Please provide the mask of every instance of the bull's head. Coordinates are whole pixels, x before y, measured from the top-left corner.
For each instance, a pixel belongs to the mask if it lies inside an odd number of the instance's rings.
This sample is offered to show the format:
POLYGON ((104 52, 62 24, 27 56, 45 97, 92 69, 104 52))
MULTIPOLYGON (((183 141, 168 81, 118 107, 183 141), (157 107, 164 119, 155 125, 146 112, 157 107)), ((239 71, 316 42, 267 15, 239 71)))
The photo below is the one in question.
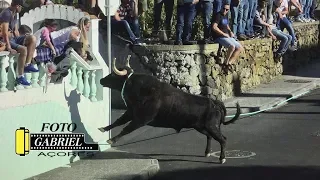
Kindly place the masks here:
POLYGON ((130 63, 129 63, 131 56, 132 55, 128 55, 128 57, 126 61, 126 64, 124 68, 119 70, 116 66, 116 59, 115 57, 112 63, 112 67, 113 73, 110 74, 100 80, 100 84, 105 87, 108 87, 112 89, 121 90, 123 85, 125 81, 128 77, 129 73, 133 72, 132 68, 130 67, 130 63))

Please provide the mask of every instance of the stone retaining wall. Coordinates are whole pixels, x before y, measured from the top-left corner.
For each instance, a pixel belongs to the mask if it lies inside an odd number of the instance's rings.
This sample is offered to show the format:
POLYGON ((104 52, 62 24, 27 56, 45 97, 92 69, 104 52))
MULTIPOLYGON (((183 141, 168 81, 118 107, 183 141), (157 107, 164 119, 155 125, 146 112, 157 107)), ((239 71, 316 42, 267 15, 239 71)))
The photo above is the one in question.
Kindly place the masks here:
POLYGON ((218 62, 225 58, 226 49, 222 48, 222 56, 217 56, 219 46, 217 44, 177 46, 178 45, 162 45, 136 46, 133 50, 138 57, 135 61, 138 60, 144 72, 148 71, 162 81, 169 83, 176 87, 193 94, 203 95, 224 100, 242 92, 246 91, 262 83, 266 83, 285 72, 288 73, 295 70, 296 68, 313 60, 320 57, 319 48, 319 22, 314 23, 298 23, 294 25, 295 32, 299 40, 299 50, 295 52, 288 52, 284 57, 279 60, 275 60, 273 56, 273 47, 279 46, 279 41, 273 41, 271 39, 258 39, 242 41, 245 50, 240 56, 235 69, 231 72, 224 72, 218 62))
MULTIPOLYGON (((135 72, 140 72, 150 74, 155 76, 162 81, 165 81, 185 91, 195 94, 205 95, 213 98, 226 99, 253 88, 262 83, 266 83, 280 75, 285 74, 290 74, 298 67, 317 59, 320 59, 319 32, 319 23, 295 23, 294 28, 299 39, 299 50, 295 52, 289 52, 278 62, 274 61, 272 47, 278 47, 279 41, 273 41, 270 39, 257 39, 240 42, 244 45, 245 51, 241 55, 234 72, 223 73, 220 65, 215 63, 224 57, 225 50, 222 51, 223 56, 219 58, 217 55, 218 48, 218 44, 198 45, 186 45, 182 46, 174 45, 156 45, 138 46, 134 47, 132 52, 125 43, 118 39, 113 37, 112 44, 112 57, 117 57, 117 66, 121 67, 124 63, 128 54, 132 55, 130 63, 135 72)), ((112 90, 112 108, 125 108, 119 92, 112 90)))

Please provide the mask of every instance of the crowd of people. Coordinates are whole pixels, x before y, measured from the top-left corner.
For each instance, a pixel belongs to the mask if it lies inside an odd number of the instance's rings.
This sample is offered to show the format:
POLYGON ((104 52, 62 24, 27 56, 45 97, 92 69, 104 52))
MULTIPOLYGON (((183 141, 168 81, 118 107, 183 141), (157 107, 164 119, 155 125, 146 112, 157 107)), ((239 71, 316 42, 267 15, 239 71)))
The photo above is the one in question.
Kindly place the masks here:
MULTIPOLYGON (((173 38, 175 45, 188 45, 195 44, 195 41, 191 39, 194 21, 197 15, 201 13, 203 21, 203 39, 197 42, 206 44, 209 43, 217 43, 228 48, 227 58, 223 64, 227 66, 233 63, 239 55, 243 48, 238 41, 241 41, 256 38, 263 38, 267 37, 281 41, 280 46, 275 52, 275 56, 280 57, 288 50, 295 51, 297 48, 297 38, 292 25, 293 21, 304 22, 313 22, 317 20, 315 16, 315 11, 317 4, 317 0, 177 0, 176 29, 175 35, 173 38), (289 12, 294 12, 294 14, 289 16, 289 12), (284 33, 285 28, 289 34, 284 33), (289 9, 295 8, 294 11, 289 9)), ((121 0, 121 3, 112 20, 112 27, 114 31, 118 32, 122 30, 128 35, 132 43, 136 45, 143 45, 139 20, 139 15, 146 11, 148 0, 121 0)), ((173 14, 174 0, 154 0, 153 28, 152 37, 159 37, 162 7, 164 4, 165 12, 164 29, 167 37, 171 37, 172 21, 173 14)))
POLYGON ((70 44, 77 42, 82 44, 76 52, 85 60, 90 60, 88 52, 89 45, 87 33, 90 27, 90 19, 84 17, 80 19, 77 25, 63 28, 58 31, 58 23, 53 19, 45 19, 40 29, 35 32, 31 32, 31 28, 26 25, 19 26, 18 15, 25 4, 23 0, 12 0, 11 4, 8 4, 8 7, 2 10, 0 14, 0 26, 1 30, 0 34, 1 50, 4 51, 4 50, 9 51, 11 54, 20 53, 17 62, 17 66, 18 72, 16 82, 27 87, 31 85, 24 76, 24 73, 31 72, 36 72, 40 71, 32 65, 41 62, 45 62, 45 63, 53 61, 55 57, 58 57, 62 55, 66 52, 66 48, 70 47, 70 44))

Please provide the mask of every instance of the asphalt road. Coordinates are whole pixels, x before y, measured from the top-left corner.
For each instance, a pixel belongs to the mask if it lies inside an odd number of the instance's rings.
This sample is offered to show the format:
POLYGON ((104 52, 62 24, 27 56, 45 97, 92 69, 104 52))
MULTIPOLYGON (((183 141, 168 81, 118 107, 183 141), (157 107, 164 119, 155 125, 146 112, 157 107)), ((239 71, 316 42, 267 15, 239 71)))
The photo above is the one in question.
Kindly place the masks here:
MULTIPOLYGON (((114 147, 123 150, 152 157, 158 159, 160 166, 160 172, 152 179, 197 180, 211 179, 222 180, 281 180, 320 180, 320 174, 320 90, 316 90, 311 93, 296 100, 289 101, 289 104, 278 109, 249 117, 243 117, 234 124, 226 126, 222 126, 222 132, 227 138, 227 160, 225 164, 218 164, 218 157, 204 157, 206 141, 206 137, 194 130, 183 129, 179 134, 170 129, 145 127, 136 131, 119 141, 114 147)), ((219 152, 220 148, 219 143, 213 140, 211 149, 215 152, 219 152)), ((123 127, 113 130, 113 137, 123 127)))

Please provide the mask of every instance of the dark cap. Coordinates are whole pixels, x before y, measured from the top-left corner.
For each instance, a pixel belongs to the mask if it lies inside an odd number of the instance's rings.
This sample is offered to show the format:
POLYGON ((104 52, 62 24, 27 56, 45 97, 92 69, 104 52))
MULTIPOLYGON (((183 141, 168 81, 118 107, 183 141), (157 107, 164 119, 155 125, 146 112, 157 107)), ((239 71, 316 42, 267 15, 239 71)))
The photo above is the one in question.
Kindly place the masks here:
POLYGON ((28 7, 29 6, 26 2, 25 4, 25 0, 12 0, 11 5, 13 6, 20 5, 24 7, 28 7))

